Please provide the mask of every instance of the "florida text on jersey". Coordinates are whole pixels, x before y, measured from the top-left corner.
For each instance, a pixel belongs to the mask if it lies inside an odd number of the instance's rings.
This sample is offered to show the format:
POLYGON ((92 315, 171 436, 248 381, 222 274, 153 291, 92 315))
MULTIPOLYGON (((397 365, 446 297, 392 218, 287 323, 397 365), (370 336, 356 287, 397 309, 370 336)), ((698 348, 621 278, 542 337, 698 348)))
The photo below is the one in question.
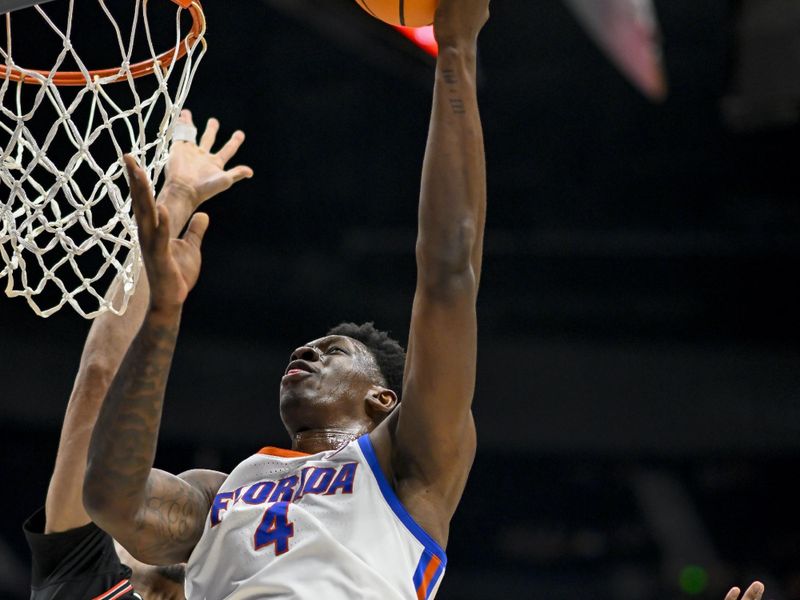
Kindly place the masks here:
POLYGON ((427 600, 435 597, 446 565, 445 551, 409 516, 383 474, 368 434, 340 449, 311 455, 268 447, 241 463, 224 482, 211 507, 203 534, 187 564, 186 590, 189 600, 207 600, 261 598, 301 598, 399 600, 427 600))

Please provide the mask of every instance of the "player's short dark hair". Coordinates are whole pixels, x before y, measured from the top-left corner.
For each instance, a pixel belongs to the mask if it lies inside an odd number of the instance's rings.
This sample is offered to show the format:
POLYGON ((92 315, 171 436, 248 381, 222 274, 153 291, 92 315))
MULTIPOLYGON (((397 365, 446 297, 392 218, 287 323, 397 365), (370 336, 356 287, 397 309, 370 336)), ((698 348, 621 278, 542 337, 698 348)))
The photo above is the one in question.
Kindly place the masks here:
POLYGON ((185 578, 185 564, 177 564, 173 565, 156 567, 156 573, 160 576, 170 581, 183 585, 185 578))
POLYGON ((368 322, 358 325, 351 322, 344 322, 328 330, 327 335, 338 335, 352 338, 364 344, 373 356, 380 372, 385 381, 385 386, 395 392, 399 401, 402 395, 402 388, 405 363, 405 349, 386 332, 376 329, 373 322, 368 322))

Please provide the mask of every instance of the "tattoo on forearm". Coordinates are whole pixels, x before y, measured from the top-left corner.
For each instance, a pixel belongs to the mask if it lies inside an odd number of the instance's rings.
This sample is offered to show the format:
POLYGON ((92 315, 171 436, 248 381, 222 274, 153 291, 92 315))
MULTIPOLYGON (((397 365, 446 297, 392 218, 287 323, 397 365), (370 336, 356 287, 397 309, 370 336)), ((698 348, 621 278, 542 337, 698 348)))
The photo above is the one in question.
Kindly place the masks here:
POLYGON ((136 541, 140 551, 160 552, 158 546, 179 545, 187 543, 196 532, 186 530, 195 522, 203 523, 203 519, 192 518, 201 507, 191 488, 166 481, 154 486, 148 480, 152 468, 161 417, 164 393, 178 333, 178 323, 166 326, 146 322, 133 342, 110 388, 94 429, 89 454, 90 463, 86 483, 86 492, 91 497, 98 497, 118 505, 122 511, 144 503, 145 522, 155 526, 149 533, 154 534, 136 541))
POLYGON ((450 106, 454 114, 464 114, 466 111, 465 105, 463 100, 459 98, 451 98, 449 100, 450 106))
POLYGON ((453 86, 446 89, 449 96, 448 100, 451 110, 454 114, 461 115, 466 113, 466 109, 464 101, 460 96, 460 91, 458 87, 460 82, 455 69, 449 68, 444 68, 441 73, 442 79, 449 86, 453 86))

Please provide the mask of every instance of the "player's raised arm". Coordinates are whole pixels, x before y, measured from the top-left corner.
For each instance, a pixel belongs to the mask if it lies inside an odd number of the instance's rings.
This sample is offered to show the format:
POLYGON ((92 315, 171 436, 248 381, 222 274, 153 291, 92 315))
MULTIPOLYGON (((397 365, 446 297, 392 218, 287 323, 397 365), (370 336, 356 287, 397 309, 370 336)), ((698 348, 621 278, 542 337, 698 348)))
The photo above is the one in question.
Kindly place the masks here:
MULTIPOLYGON (((213 485, 196 485, 152 468, 166 383, 176 342, 183 303, 197 280, 200 268, 200 246, 209 218, 200 212, 194 216, 183 238, 172 240, 170 215, 164 208, 155 205, 145 173, 130 157, 126 157, 142 253, 150 286, 149 303, 141 328, 134 339, 107 393, 92 436, 83 490, 83 501, 92 520, 118 540, 137 559, 152 564, 168 564, 185 561, 202 532, 204 520, 216 489, 213 485)), ((223 155, 220 165, 206 174, 207 189, 194 186, 200 196, 225 189, 251 172, 243 166, 226 172, 222 168, 242 141, 238 133, 216 156, 223 155)), ((216 133, 215 127, 204 135, 200 149, 207 153, 216 133)), ((186 184, 176 178, 174 185, 186 184)), ((216 488, 222 482, 216 477, 216 488)))
POLYGON ((418 274, 407 353, 402 401, 396 418, 391 460, 392 473, 403 501, 417 519, 444 546, 449 522, 462 493, 475 450, 475 431, 471 411, 476 366, 476 301, 480 276, 486 201, 486 183, 483 139, 476 92, 476 65, 477 37, 489 16, 489 0, 441 0, 435 19, 435 32, 440 48, 436 68, 432 115, 423 168, 416 253, 418 274))
MULTIPOLYGON (((46 516, 45 533, 62 532, 85 525, 91 521, 82 503, 82 487, 90 438, 101 403, 130 343, 140 326, 149 300, 149 288, 146 275, 141 278, 124 315, 118 316, 107 311, 94 320, 86 340, 64 420, 53 475, 50 482, 45 507, 46 516)), ((178 234, 198 206, 242 178, 253 174, 248 167, 238 167, 227 172, 223 167, 238 149, 244 138, 241 132, 235 133, 226 146, 222 156, 208 152, 218 128, 217 120, 210 120, 201 147, 189 142, 174 143, 167 166, 167 178, 157 201, 169 211, 173 237, 178 234)), ((191 113, 186 110, 180 115, 178 127, 194 129, 191 113)), ((120 291, 115 288, 107 293, 110 300, 120 291)))

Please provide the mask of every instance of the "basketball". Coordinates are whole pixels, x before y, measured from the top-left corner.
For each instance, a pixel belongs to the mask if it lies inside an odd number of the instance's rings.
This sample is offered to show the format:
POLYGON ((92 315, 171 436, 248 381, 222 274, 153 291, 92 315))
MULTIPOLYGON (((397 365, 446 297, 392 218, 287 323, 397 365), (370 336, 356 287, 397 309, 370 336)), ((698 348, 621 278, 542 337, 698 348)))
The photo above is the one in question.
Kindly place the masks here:
POLYGON ((373 16, 391 25, 413 27, 423 27, 433 23, 435 12, 438 5, 438 0, 355 0, 359 6, 373 16))

